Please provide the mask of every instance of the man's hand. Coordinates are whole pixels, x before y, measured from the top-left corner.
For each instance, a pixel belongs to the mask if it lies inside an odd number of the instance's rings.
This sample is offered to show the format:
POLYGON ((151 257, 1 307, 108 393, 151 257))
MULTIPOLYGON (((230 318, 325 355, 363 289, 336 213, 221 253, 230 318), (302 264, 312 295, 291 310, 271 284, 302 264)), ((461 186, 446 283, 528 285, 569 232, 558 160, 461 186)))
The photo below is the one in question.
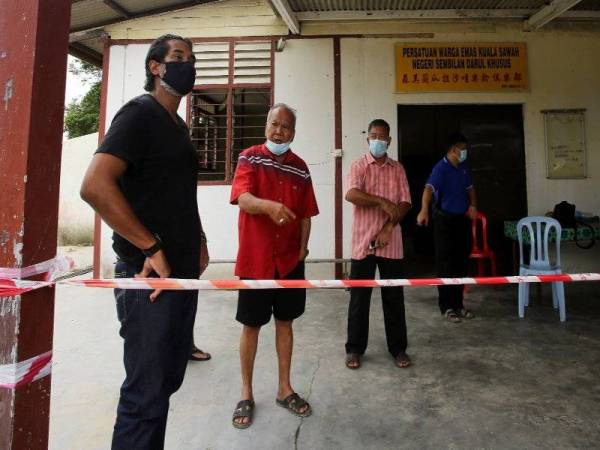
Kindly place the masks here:
POLYGON ((298 261, 301 262, 305 260, 309 253, 309 250, 306 248, 301 248, 299 254, 298 261))
MULTIPOLYGON (((161 278, 168 278, 171 273, 171 269, 163 251, 159 250, 152 256, 146 258, 141 272, 135 275, 135 278, 148 278, 153 271, 161 278)), ((162 289, 155 289, 150 295, 151 302, 154 302, 162 291, 162 289)))
POLYGON ((471 220, 475 220, 477 216, 477 209, 475 206, 471 205, 467 211, 467 215, 471 220))
POLYGON ((429 223, 429 213, 428 209, 421 209, 417 217, 417 225, 422 226, 427 226, 429 223))
POLYGON ((281 203, 276 202, 268 200, 264 200, 267 214, 275 224, 279 226, 283 226, 291 222, 296 219, 296 215, 291 210, 281 203))
POLYGON ((389 222, 385 224, 376 237, 375 242, 375 246, 378 247, 385 247, 389 242, 391 234, 393 229, 393 225, 389 222))
POLYGON ((200 268, 200 275, 202 275, 206 269, 210 261, 209 252, 208 253, 207 242, 204 240, 201 241, 200 252, 200 260, 199 264, 200 268))
POLYGON ((400 217, 400 210, 396 204, 386 199, 382 198, 381 197, 380 206, 385 213, 389 215, 389 220, 393 223, 397 223, 400 217))

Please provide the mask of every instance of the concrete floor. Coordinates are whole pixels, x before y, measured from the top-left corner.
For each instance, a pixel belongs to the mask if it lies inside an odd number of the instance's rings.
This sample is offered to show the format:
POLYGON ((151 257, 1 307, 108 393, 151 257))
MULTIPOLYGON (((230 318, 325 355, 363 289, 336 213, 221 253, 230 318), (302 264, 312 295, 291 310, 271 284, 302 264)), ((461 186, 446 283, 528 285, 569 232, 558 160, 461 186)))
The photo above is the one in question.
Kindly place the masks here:
MULTIPOLYGON (((276 371, 273 325, 269 324, 262 332, 255 372, 255 392, 257 407, 254 426, 246 430, 235 430, 230 423, 232 410, 239 399, 239 371, 237 347, 240 327, 234 320, 236 292, 201 292, 195 333, 197 345, 213 354, 211 362, 190 363, 182 389, 172 397, 166 444, 167 449, 450 449, 600 448, 600 292, 597 284, 566 286, 568 322, 561 324, 552 308, 548 287, 544 289, 542 298, 534 298, 524 321, 517 318, 516 287, 475 287, 468 293, 469 305, 479 317, 470 322, 455 325, 443 321, 438 314, 435 288, 410 288, 405 290, 410 354, 415 365, 407 370, 396 369, 386 351, 379 291, 374 291, 371 314, 371 340, 360 371, 348 371, 343 363, 348 292, 337 290, 309 291, 306 314, 296 323, 293 384, 298 392, 308 397, 315 411, 312 417, 299 420, 275 405, 276 371)), ((123 377, 122 352, 112 290, 59 287, 57 291, 50 449, 109 449, 119 386, 123 377)))

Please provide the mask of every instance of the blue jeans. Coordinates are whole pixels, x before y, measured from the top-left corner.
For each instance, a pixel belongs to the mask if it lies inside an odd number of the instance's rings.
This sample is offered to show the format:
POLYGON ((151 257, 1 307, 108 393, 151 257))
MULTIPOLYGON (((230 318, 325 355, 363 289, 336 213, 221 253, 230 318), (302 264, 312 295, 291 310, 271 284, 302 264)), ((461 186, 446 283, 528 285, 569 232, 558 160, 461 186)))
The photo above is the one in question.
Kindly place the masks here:
MULTIPOLYGON (((124 362, 126 377, 121 388, 112 443, 112 450, 163 449, 170 396, 179 389, 183 381, 193 335, 193 327, 196 314, 198 291, 163 291, 154 303, 150 302, 149 296, 152 290, 131 290, 115 289, 115 294, 118 318, 121 324, 120 334, 124 341, 124 362)), ((115 278, 129 278, 135 275, 135 269, 120 260, 115 267, 115 278)))

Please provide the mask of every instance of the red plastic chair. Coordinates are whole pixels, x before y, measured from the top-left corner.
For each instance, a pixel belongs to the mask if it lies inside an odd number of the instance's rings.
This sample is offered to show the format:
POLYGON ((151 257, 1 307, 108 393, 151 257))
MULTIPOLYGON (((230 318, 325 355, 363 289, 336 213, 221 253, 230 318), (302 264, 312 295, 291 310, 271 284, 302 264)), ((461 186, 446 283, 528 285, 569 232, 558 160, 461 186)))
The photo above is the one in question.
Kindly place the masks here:
POLYGON ((476 259, 478 267, 478 276, 484 276, 484 260, 488 258, 490 265, 491 275, 496 276, 496 259, 495 252, 489 248, 487 237, 487 218, 483 213, 477 212, 476 219, 472 219, 472 246, 471 253, 469 257, 471 259, 476 259), (481 229, 481 240, 478 235, 478 229, 481 229), (481 242, 482 248, 479 247, 481 242), (481 225, 478 226, 480 221, 481 225))

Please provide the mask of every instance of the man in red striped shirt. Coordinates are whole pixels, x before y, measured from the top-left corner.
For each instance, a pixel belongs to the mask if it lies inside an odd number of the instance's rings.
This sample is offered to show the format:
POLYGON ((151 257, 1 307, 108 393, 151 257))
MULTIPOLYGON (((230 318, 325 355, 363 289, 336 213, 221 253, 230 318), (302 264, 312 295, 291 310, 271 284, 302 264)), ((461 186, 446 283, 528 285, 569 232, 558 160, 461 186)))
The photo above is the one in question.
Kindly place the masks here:
MULTIPOLYGON (((304 279, 304 261, 308 253, 308 242, 311 226, 311 217, 319 213, 308 168, 304 161, 289 148, 295 134, 296 117, 294 110, 284 104, 275 104, 269 112, 265 131, 266 143, 248 148, 240 154, 232 187, 230 202, 239 205, 239 247, 235 274, 243 279, 304 279)), ((240 355, 242 378, 242 399, 235 408, 232 421, 234 428, 246 428, 251 425, 255 406, 252 385, 253 371, 260 329, 274 316, 276 332, 276 345, 279 367, 279 385, 275 403, 297 416, 306 417, 311 414, 311 406, 294 391, 290 381, 291 361, 293 345, 292 322, 303 314, 305 307, 306 289, 239 290, 238 305, 236 318, 243 326, 240 342, 240 355)))
MULTIPOLYGON (((347 190, 345 199, 353 204, 351 279, 373 279, 378 267, 381 279, 395 279, 403 277, 402 268, 403 249, 400 222, 411 207, 411 201, 408 183, 403 165, 388 156, 387 151, 391 141, 389 124, 380 118, 369 123, 368 138, 369 152, 364 155, 353 163, 347 178, 347 190)), ((388 349, 399 368, 406 368, 412 363, 406 353, 407 339, 403 291, 402 287, 381 288, 384 320, 388 349)), ((348 316, 348 332, 346 346, 346 366, 351 369, 358 369, 361 364, 361 357, 366 350, 368 339, 370 302, 372 288, 352 288, 348 316)))

